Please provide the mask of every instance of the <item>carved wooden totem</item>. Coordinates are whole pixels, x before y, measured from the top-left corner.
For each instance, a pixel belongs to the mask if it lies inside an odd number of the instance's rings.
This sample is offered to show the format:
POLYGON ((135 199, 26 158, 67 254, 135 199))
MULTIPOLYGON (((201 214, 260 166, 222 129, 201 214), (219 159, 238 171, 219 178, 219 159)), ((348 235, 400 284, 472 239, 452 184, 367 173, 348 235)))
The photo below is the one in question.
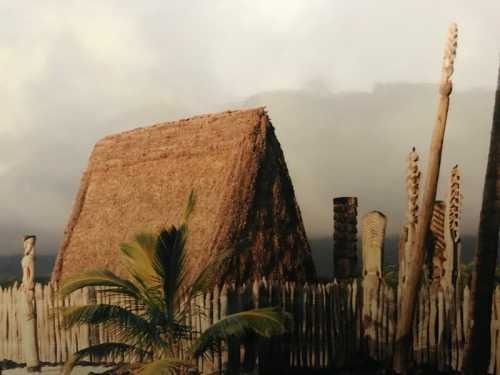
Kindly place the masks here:
POLYGON ((449 188, 447 206, 445 217, 445 227, 446 229, 444 238, 445 242, 445 254, 444 269, 443 286, 450 286, 455 285, 460 274, 461 254, 460 232, 459 231, 461 215, 462 196, 460 186, 460 172, 457 165, 452 170, 449 183, 449 188))
POLYGON ((425 260, 427 238, 432 217, 433 207, 435 202, 441 162, 442 152, 452 86, 451 77, 453 73, 456 54, 458 33, 457 25, 453 23, 449 26, 442 68, 442 75, 439 90, 439 99, 436 120, 431 141, 431 145, 428 158, 428 164, 422 198, 418 212, 418 221, 415 239, 412 248, 411 261, 408 268, 405 272, 405 283, 404 290, 401 294, 400 308, 398 312, 396 339, 396 345, 393 370, 397 373, 404 374, 408 373, 408 368, 411 362, 410 352, 411 348, 411 334, 417 302, 419 286, 422 274, 422 270, 425 260))
POLYGON ((443 277, 445 272, 445 268, 444 266, 446 257, 445 250, 445 223, 446 205, 444 201, 436 201, 434 205, 431 221, 428 250, 430 251, 430 276, 433 286, 439 286, 443 277))
POLYGON ((37 324, 36 311, 35 288, 35 250, 36 236, 30 235, 24 236, 24 255, 21 261, 22 271, 22 288, 26 298, 22 301, 23 311, 23 349, 26 361, 27 372, 41 372, 38 350, 37 324))
POLYGON ((431 225, 430 248, 432 255, 432 285, 439 286, 444 289, 452 287, 456 284, 460 269, 460 237, 459 232, 462 196, 460 189, 460 173, 457 165, 452 170, 449 183, 448 199, 446 203, 442 201, 437 201, 435 205, 431 225))
POLYGON ((362 249, 363 271, 363 277, 364 277, 373 275, 381 279, 382 275, 383 250, 385 235, 386 223, 387 221, 385 215, 377 211, 371 211, 364 216, 362 220, 362 249))
POLYGON ((340 197, 333 200, 334 208, 334 275, 338 278, 346 278, 353 277, 356 271, 357 259, 357 197, 340 197))
POLYGON ((406 273, 409 267, 411 260, 411 251, 416 234, 416 226, 418 219, 417 213, 418 211, 418 203, 421 174, 418 164, 419 156, 414 147, 413 147, 407 158, 407 172, 405 184, 407 195, 407 208, 405 217, 406 221, 403 226, 400 241, 399 249, 398 300, 401 295, 401 291, 406 281, 406 273))
POLYGON ((368 347, 370 357, 376 359, 375 343, 377 339, 376 319, 374 319, 375 313, 378 309, 377 303, 378 299, 377 297, 382 278, 383 249, 385 236, 386 223, 387 221, 385 215, 377 211, 373 211, 366 214, 362 219, 362 259, 363 263, 362 282, 363 298, 362 313, 362 317, 364 332, 364 338, 368 347))

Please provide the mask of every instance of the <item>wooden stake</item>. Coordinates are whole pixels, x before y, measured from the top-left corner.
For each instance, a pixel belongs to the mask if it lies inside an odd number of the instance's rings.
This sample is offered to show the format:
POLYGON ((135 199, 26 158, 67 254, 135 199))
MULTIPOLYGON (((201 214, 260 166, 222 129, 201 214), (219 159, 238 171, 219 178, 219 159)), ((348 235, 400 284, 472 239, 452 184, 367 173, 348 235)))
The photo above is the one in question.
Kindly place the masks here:
POLYGON ((444 136, 449 105, 449 98, 452 91, 452 83, 450 79, 453 72, 453 66, 456 54, 457 40, 457 24, 451 24, 449 28, 442 70, 442 76, 439 93, 440 93, 436 123, 432 138, 424 193, 422 203, 419 208, 416 239, 412 252, 412 261, 408 270, 405 289, 401 297, 401 311, 397 329, 396 350, 394 364, 394 370, 398 373, 407 374, 409 366, 409 355, 411 347, 411 332, 420 277, 424 260, 426 240, 430 224, 436 193, 439 174, 444 136))

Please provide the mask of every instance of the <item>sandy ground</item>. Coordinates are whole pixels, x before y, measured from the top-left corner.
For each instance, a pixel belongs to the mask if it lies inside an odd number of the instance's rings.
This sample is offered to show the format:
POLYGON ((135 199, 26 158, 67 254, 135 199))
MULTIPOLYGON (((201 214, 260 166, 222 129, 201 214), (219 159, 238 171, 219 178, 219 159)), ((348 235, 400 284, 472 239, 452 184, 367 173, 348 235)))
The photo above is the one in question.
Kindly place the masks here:
MULTIPOLYGON (((72 375, 87 375, 91 372, 95 372, 97 373, 102 372, 109 369, 109 367, 99 366, 77 366, 72 370, 72 375)), ((47 366, 42 368, 42 374, 58 375, 62 366, 47 366)), ((14 368, 16 369, 3 370, 1 375, 23 375, 28 373, 25 368, 14 368)), ((29 373, 30 374, 34 373, 29 373)))

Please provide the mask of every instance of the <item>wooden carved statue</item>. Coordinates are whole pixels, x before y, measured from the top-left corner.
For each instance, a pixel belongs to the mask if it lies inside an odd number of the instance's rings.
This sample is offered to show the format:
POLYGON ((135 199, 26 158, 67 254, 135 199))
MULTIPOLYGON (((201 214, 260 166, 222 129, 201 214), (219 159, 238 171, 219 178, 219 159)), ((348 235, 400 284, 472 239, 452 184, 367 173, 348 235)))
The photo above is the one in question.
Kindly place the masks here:
POLYGON ((381 279, 382 275, 383 250, 385 235, 386 223, 387 221, 385 215, 377 211, 371 211, 364 216, 362 220, 362 248, 363 270, 363 277, 371 275, 381 279))
POLYGON ((440 286, 445 273, 446 248, 445 241, 445 223, 446 205, 444 201, 436 201, 434 205, 433 215, 431 221, 429 240, 430 264, 430 277, 434 286, 440 286))
POLYGON ((448 197, 447 202, 439 201, 436 202, 431 223, 430 249, 432 256, 432 277, 433 285, 446 289, 455 285, 458 277, 460 266, 460 237, 459 233, 461 206, 462 197, 460 189, 460 173, 457 165, 452 170, 450 178, 448 197))
POLYGON ((29 235, 24 237, 24 253, 23 257, 21 261, 22 271, 22 287, 26 293, 34 293, 35 284, 34 279, 35 255, 35 249, 36 237, 29 235))
POLYGON ((362 284, 363 297, 362 314, 363 329, 364 335, 368 348, 370 357, 376 359, 375 344, 377 337, 377 332, 376 321, 374 312, 378 310, 377 301, 382 278, 382 272, 383 250, 385 235, 386 223, 387 221, 385 215, 377 211, 373 211, 366 214, 362 220, 362 257, 363 261, 362 284))
POLYGON ((444 238, 445 242, 445 259, 444 266, 445 272, 443 281, 444 285, 449 286, 455 285, 459 276, 461 259, 461 252, 460 233, 459 231, 461 215, 462 195, 460 187, 460 172, 458 166, 455 166, 452 170, 450 178, 448 197, 445 219, 445 227, 446 229, 444 238))
POLYGON ((418 210, 418 220, 415 239, 412 248, 412 259, 407 270, 405 270, 405 280, 404 290, 401 294, 399 315, 397 324, 396 345, 394 360, 394 372, 402 374, 407 374, 411 359, 409 355, 411 346, 411 333, 417 300, 418 290, 425 258, 427 238, 431 222, 433 209, 436 197, 441 161, 442 152, 452 86, 451 77, 453 73, 457 47, 457 25, 453 23, 449 26, 443 60, 442 73, 439 89, 439 99, 436 120, 431 142, 422 200, 418 210))
POLYGON ((340 197, 333 200, 334 208, 334 265, 335 277, 340 278, 346 278, 353 277, 356 269, 357 261, 357 197, 340 197))
POLYGON ((27 372, 41 372, 38 351, 37 323, 36 314, 35 285, 35 252, 36 236, 30 235, 24 236, 24 255, 21 261, 22 271, 22 288, 24 292, 25 298, 23 302, 23 319, 24 323, 23 330, 23 341, 22 343, 26 361, 27 372))
POLYGON ((418 207, 419 190, 421 175, 418 164, 419 156, 414 147, 413 147, 407 158, 407 171, 405 185, 407 196, 407 208, 405 217, 406 221, 404 225, 403 225, 399 248, 399 265, 398 300, 401 295, 401 290, 405 283, 407 270, 411 261, 411 253, 412 245, 415 239, 416 233, 416 226, 418 219, 417 213, 418 207))

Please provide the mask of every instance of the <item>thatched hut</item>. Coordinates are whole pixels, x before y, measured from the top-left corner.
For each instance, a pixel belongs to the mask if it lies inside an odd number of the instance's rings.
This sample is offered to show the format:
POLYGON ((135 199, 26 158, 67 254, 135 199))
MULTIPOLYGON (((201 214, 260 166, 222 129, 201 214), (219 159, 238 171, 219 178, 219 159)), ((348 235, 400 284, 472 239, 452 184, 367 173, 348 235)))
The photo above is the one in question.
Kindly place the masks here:
POLYGON ((221 280, 242 281, 263 276, 276 279, 305 280, 315 278, 315 271, 300 212, 281 148, 267 114, 263 108, 199 116, 172 123, 164 123, 105 137, 96 144, 82 178, 80 187, 51 278, 57 282, 79 271, 103 267, 121 274, 121 266, 118 260, 119 244, 130 240, 133 234, 144 229, 155 230, 168 225, 179 223, 190 192, 195 192, 196 205, 189 222, 190 234, 187 244, 189 272, 191 276, 219 252, 235 251, 230 266, 220 272, 221 280))

